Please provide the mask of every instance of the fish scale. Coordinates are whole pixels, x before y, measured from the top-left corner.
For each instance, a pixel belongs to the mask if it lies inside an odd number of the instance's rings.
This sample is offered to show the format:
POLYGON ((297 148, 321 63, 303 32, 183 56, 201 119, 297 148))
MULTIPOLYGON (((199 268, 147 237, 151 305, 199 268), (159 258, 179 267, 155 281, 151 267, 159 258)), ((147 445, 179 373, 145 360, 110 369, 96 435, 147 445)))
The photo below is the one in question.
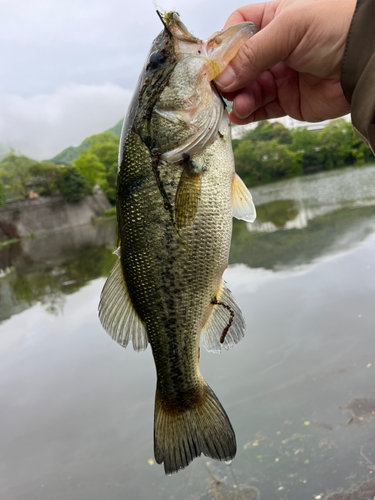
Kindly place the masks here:
MULTIPOLYGON (((133 138, 128 139, 129 150, 118 180, 118 191, 127 191, 127 196, 120 206, 120 222, 126 236, 126 242, 121 255, 125 278, 137 312, 146 326, 159 376, 166 369, 174 375, 160 384, 160 389, 168 404, 181 403, 187 394, 196 390, 198 377, 196 373, 199 341, 203 318, 207 317, 214 306, 210 303, 218 289, 223 271, 227 263, 232 225, 230 186, 233 173, 227 167, 225 142, 219 141, 210 147, 207 163, 207 171, 203 177, 202 195, 199 208, 193 224, 177 232, 171 222, 155 183, 154 173, 150 167, 152 163, 149 151, 133 133, 133 138), (170 347, 178 333, 179 350, 172 356, 170 347), (148 176, 139 166, 142 161, 148 168, 148 176), (130 183, 134 186, 132 193, 129 187, 130 183), (210 159, 214 160, 214 165, 210 166, 210 159), (176 371, 180 375, 176 383, 176 371), (217 165, 217 158, 223 159, 217 165), (146 226, 147 232, 141 231, 146 226)), ((176 164, 172 172, 169 164, 161 161, 159 167, 160 176, 173 208, 181 167, 176 164)))
POLYGON ((223 407, 200 373, 198 362, 200 341, 209 350, 217 352, 238 342, 244 335, 245 324, 240 309, 221 279, 227 265, 232 227, 232 214, 245 220, 254 220, 255 212, 250 193, 235 173, 229 121, 223 105, 210 81, 229 52, 233 58, 232 44, 238 45, 255 30, 251 23, 244 23, 238 28, 221 33, 220 42, 228 36, 224 53, 221 46, 218 53, 205 47, 215 47, 215 35, 206 43, 191 36, 174 12, 163 16, 167 27, 155 40, 125 121, 120 148, 117 188, 117 210, 120 246, 116 252, 119 257, 102 291, 99 314, 103 326, 112 337, 125 348, 131 340, 135 350, 144 350, 150 342, 156 367, 157 383, 155 402, 154 445, 156 462, 163 464, 167 475, 185 467, 201 453, 219 460, 231 460, 236 452, 236 443, 233 429, 223 407), (188 108, 188 118, 183 105, 185 101, 188 108))

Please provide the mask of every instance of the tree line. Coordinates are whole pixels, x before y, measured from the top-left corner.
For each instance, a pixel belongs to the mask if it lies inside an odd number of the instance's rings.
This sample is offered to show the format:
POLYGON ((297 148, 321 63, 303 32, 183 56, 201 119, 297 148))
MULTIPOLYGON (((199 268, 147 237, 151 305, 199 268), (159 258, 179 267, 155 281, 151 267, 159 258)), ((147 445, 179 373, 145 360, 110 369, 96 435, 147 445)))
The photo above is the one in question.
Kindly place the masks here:
POLYGON ((39 162, 13 152, 9 154, 0 161, 0 204, 13 201, 20 201, 41 196, 62 195, 67 201, 72 202, 78 201, 88 195, 92 194, 94 186, 99 185, 103 190, 110 202, 115 203, 116 187, 118 144, 119 139, 111 132, 104 133, 92 136, 85 140, 89 147, 80 151, 78 157, 69 164, 56 164, 49 161, 39 162))
MULTIPOLYGON (((370 149, 357 138, 350 123, 343 119, 339 119, 332 122, 321 130, 314 131, 304 128, 288 129, 278 122, 259 122, 254 129, 246 133, 242 139, 233 139, 233 146, 236 169, 248 187, 321 170, 329 170, 351 165, 357 166, 374 161, 374 157, 370 149)), ((119 137, 110 131, 88 137, 76 151, 75 159, 69 149, 71 160, 69 164, 55 164, 53 160, 40 162, 12 152, 0 161, 0 204, 40 196, 63 195, 67 201, 74 202, 92 193, 94 186, 99 185, 111 203, 115 205, 118 149, 119 137)))
POLYGON ((269 182, 310 173, 321 170, 329 170, 353 165, 358 166, 374 161, 374 157, 370 148, 363 143, 354 133, 351 123, 342 118, 331 122, 321 130, 309 130, 305 128, 288 129, 278 122, 259 122, 255 128, 244 135, 242 139, 233 139, 233 145, 236 169, 237 173, 241 176, 248 187, 269 182))

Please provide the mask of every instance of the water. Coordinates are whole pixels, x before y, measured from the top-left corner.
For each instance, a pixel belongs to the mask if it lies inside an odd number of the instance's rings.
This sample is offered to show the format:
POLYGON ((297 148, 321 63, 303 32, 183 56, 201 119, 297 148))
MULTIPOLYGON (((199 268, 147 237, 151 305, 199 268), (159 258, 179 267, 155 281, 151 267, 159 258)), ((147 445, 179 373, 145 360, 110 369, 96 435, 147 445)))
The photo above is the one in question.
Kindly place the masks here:
MULTIPOLYGON (((247 325, 246 337, 238 345, 218 356, 201 351, 200 369, 229 414, 237 436, 238 452, 230 467, 204 457, 196 460, 186 469, 168 478, 154 461, 152 437, 155 372, 150 349, 140 355, 131 349, 123 350, 104 333, 97 319, 97 304, 104 281, 114 260, 115 228, 113 224, 83 227, 21 242, 3 248, 0 253, 0 422, 0 499, 5 500, 124 500, 158 499, 162 500, 256 499, 258 489, 262 499, 293 500, 323 498, 340 489, 347 490, 372 480, 375 470, 375 166, 320 174, 261 187, 251 190, 260 215, 254 228, 236 221, 229 267, 224 276, 243 310, 247 325)), ((367 496, 353 498, 374 498, 375 487, 366 485, 367 496)))

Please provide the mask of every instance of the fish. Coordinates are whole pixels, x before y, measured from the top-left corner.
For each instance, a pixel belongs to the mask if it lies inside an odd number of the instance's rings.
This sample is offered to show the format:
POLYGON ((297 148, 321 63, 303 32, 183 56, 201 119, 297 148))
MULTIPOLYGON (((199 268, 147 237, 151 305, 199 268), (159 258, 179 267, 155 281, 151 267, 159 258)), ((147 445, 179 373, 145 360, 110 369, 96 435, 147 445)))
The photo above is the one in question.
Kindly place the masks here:
POLYGON ((102 290, 99 306, 99 316, 102 326, 116 342, 125 347, 131 342, 136 352, 151 346, 157 374, 154 414, 154 453, 156 462, 163 465, 167 476, 186 467, 201 454, 222 461, 231 461, 236 453, 236 437, 227 414, 215 394, 204 380, 199 369, 200 341, 208 351, 217 352, 239 342, 244 335, 245 323, 241 310, 221 277, 227 266, 232 230, 232 216, 251 222, 255 219, 256 213, 251 194, 235 172, 228 113, 213 81, 235 55, 242 44, 258 30, 253 23, 242 23, 212 35, 208 40, 202 41, 189 32, 176 12, 158 13, 165 27, 153 42, 124 121, 120 142, 117 187, 118 257, 102 290))

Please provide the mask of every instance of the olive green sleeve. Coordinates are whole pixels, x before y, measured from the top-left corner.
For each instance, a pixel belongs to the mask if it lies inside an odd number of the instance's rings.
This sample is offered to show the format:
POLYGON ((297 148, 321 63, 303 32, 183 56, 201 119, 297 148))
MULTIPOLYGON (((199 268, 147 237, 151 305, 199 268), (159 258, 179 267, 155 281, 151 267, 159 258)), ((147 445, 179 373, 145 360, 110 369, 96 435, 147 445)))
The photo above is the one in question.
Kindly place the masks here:
POLYGON ((347 41, 346 46, 342 69, 341 82, 344 93, 347 100, 351 106, 352 123, 355 131, 359 137, 375 151, 375 0, 358 0, 352 21, 347 41))

